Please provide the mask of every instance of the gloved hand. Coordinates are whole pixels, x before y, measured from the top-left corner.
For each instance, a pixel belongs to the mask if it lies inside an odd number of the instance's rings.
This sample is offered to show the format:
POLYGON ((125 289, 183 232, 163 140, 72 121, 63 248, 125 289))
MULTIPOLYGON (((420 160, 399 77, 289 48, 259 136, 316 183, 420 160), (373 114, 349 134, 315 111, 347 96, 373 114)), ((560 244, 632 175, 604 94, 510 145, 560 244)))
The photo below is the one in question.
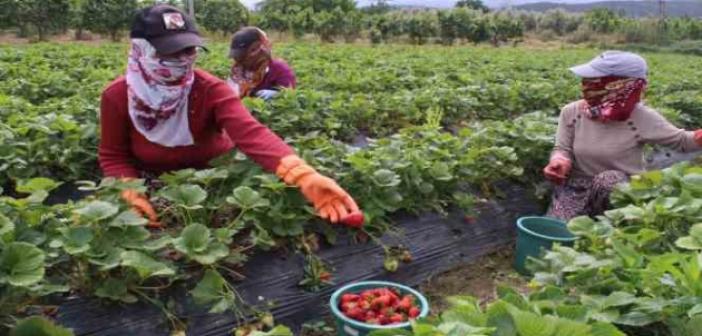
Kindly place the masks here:
POLYGON ((572 166, 571 161, 567 158, 559 154, 555 154, 551 159, 548 165, 543 170, 545 178, 557 184, 562 184, 566 181, 567 177, 571 170, 572 166))
POLYGON ((131 189, 126 190, 122 191, 121 196, 132 208, 132 210, 148 218, 149 222, 146 226, 153 228, 161 228, 162 224, 158 221, 158 217, 155 211, 150 203, 146 197, 135 190, 131 189))
POLYGON ((275 97, 279 94, 279 91, 275 90, 260 90, 256 92, 256 96, 266 101, 267 101, 275 97))
POLYGON ((319 216, 333 223, 341 222, 348 226, 355 227, 361 227, 363 224, 362 214, 352 197, 333 180, 320 174, 296 155, 288 155, 281 160, 275 174, 288 184, 298 186, 306 199, 313 204, 316 211, 319 216))
POLYGON ((698 146, 702 147, 702 129, 701 129, 694 131, 694 139, 698 146))

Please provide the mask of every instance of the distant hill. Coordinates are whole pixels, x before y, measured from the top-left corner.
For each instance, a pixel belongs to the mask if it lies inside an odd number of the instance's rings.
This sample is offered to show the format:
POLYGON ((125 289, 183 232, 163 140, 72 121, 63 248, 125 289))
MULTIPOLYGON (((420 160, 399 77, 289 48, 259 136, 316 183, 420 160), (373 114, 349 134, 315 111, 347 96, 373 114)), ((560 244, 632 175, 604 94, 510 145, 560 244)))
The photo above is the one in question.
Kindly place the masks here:
MULTIPOLYGON (((604 7, 616 11, 620 11, 625 13, 629 16, 639 17, 646 16, 657 16, 659 12, 659 6, 657 1, 603 1, 599 2, 574 4, 569 4, 549 2, 541 2, 525 4, 512 7, 518 9, 542 12, 550 9, 561 8, 570 12, 585 12, 595 8, 604 7)), ((686 16, 702 18, 702 1, 665 1, 665 11, 668 16, 686 16)))

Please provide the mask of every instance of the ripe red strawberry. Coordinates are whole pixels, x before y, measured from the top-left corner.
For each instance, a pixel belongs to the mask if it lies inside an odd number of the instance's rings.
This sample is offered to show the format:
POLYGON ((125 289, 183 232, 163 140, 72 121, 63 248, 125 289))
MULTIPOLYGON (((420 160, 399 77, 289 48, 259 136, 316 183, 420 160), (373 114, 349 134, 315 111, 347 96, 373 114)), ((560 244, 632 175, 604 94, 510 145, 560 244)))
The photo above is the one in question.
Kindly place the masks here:
POLYGON ((365 311, 369 311, 371 308, 371 302, 370 302, 367 300, 362 300, 360 301, 359 302, 359 307, 365 311))
POLYGON ((373 300, 371 303, 372 308, 377 310, 390 306, 390 303, 391 299, 389 295, 381 295, 373 300))
POLYGON ((358 320, 365 319, 365 314, 360 308, 356 307, 355 307, 351 309, 345 314, 350 318, 358 320))
POLYGON ((360 298, 360 296, 356 294, 343 294, 341 300, 342 303, 347 302, 355 302, 359 300, 360 298))
POLYGON ((342 302, 341 307, 342 311, 347 312, 351 310, 351 309, 358 308, 358 303, 356 302, 342 302))
POLYGON ((398 307, 399 309, 405 312, 408 312, 412 307, 412 302, 410 298, 406 297, 405 297, 399 302, 398 307))
POLYGON ((412 307, 411 309, 410 307, 408 314, 409 318, 413 318, 411 319, 417 318, 420 314, 420 309, 416 307, 412 307))
POLYGON ((365 220, 364 216, 362 212, 354 212, 356 213, 352 213, 341 219, 342 223, 349 227, 356 228, 361 228, 363 225, 365 220))
POLYGON ((389 323, 389 319, 385 315, 381 314, 376 317, 381 325, 385 325, 389 323))
POLYGON ((400 323, 404 322, 405 318, 400 314, 394 313, 396 314, 391 315, 389 319, 392 324, 400 323))

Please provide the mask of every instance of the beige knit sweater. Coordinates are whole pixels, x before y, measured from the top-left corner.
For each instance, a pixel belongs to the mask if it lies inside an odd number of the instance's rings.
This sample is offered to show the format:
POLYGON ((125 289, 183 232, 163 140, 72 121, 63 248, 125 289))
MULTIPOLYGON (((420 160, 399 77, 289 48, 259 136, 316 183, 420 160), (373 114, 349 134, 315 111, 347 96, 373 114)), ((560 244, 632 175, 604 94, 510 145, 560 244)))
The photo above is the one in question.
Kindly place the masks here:
POLYGON ((591 177, 608 170, 619 170, 631 175, 645 171, 645 162, 643 150, 645 144, 659 144, 684 153, 701 149, 694 140, 694 132, 679 129, 670 123, 654 109, 648 107, 641 103, 637 106, 629 119, 621 122, 611 122, 603 123, 589 119, 581 110, 586 107, 583 100, 566 105, 561 111, 553 155, 561 154, 572 160, 573 168, 570 177, 591 177))

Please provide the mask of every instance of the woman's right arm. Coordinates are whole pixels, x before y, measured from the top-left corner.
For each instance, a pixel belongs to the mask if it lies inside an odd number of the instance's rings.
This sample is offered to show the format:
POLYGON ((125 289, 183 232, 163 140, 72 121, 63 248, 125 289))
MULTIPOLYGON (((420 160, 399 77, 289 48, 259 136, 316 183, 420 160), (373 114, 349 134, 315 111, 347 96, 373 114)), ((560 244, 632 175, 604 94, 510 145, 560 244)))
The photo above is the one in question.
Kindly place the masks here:
POLYGON ((99 148, 98 151, 99 163, 104 176, 115 177, 123 177, 138 178, 138 172, 133 163, 134 159, 131 150, 129 134, 130 121, 126 108, 126 101, 122 102, 115 96, 116 86, 110 86, 103 93, 101 97, 100 116, 100 127, 101 131, 99 148))

